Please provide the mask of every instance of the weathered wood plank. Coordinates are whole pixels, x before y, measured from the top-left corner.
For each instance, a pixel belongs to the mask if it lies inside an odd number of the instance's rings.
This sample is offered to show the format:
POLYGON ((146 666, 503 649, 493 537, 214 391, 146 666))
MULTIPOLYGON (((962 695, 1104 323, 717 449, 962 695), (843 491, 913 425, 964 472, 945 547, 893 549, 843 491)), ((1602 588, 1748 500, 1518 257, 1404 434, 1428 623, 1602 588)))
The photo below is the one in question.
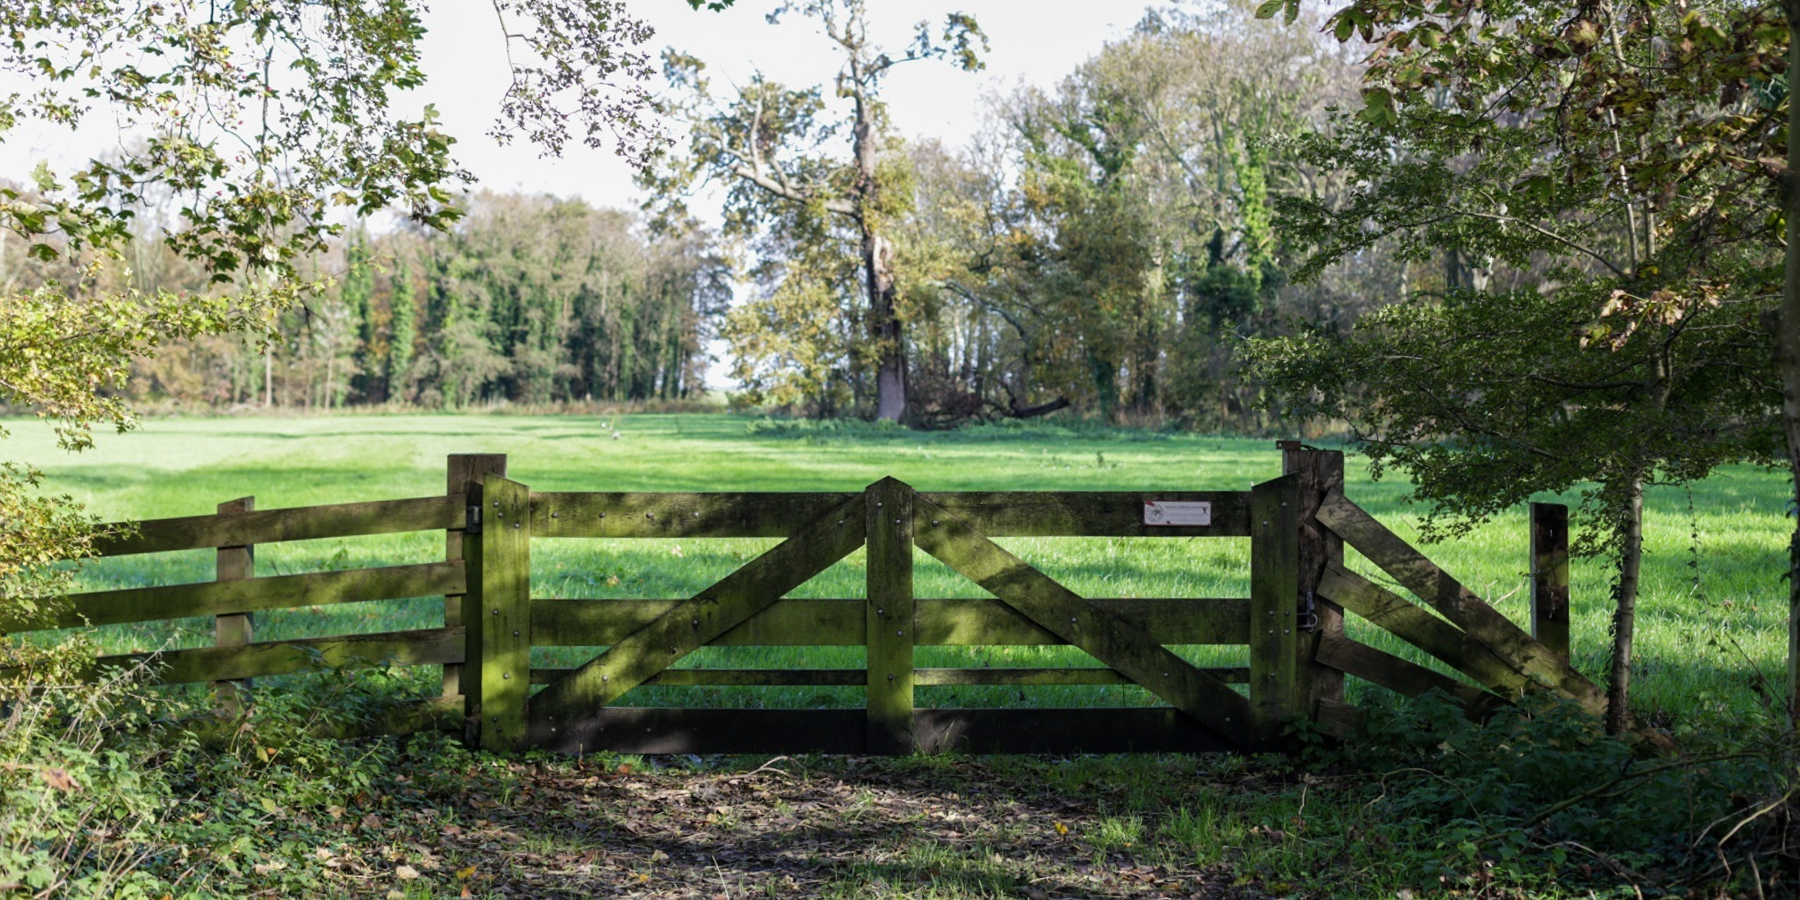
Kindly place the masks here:
MULTIPOLYGON (((1135 684, 1130 679, 1110 669, 1095 667, 1028 667, 984 668, 921 668, 915 671, 915 684, 922 686, 979 686, 983 685, 1024 686, 1036 685, 1057 686, 1097 685, 1118 686, 1135 684)), ((1201 667, 1202 671, 1222 682, 1230 684, 1246 684, 1249 680, 1249 669, 1244 667, 1201 667)))
POLYGON ((1320 643, 1319 662, 1408 697, 1417 697, 1435 689, 1460 700, 1471 713, 1479 713, 1507 701, 1476 686, 1461 682, 1427 668, 1361 643, 1344 638, 1327 638, 1320 643))
POLYGON ((602 654, 536 695, 532 701, 532 721, 573 723, 589 711, 607 704, 695 649, 709 643, 775 602, 783 595, 863 545, 866 524, 863 497, 858 496, 802 528, 789 538, 691 599, 677 604, 652 622, 613 644, 602 654))
POLYGON ((471 675, 479 697, 477 704, 480 746, 493 752, 523 748, 527 738, 526 711, 529 693, 531 634, 530 570, 529 487, 491 473, 484 476, 482 488, 482 530, 478 540, 480 567, 479 609, 474 611, 481 622, 475 647, 479 649, 471 675))
MULTIPOLYGON (((1044 492, 927 492, 920 494, 991 536, 1133 536, 1150 537, 1249 536, 1248 492, 1170 491, 1126 492, 1044 492), (1142 524, 1145 500, 1204 501, 1213 503, 1213 525, 1202 527, 1153 527, 1142 524)), ((541 537, 686 538, 711 537, 787 537, 799 523, 810 521, 854 495, 842 493, 757 492, 731 493, 601 493, 543 492, 534 496, 534 526, 541 537)))
POLYGON ((578 492, 540 492, 533 495, 533 530, 538 537, 573 538, 629 538, 790 537, 797 528, 816 520, 861 494, 845 493, 757 492, 718 493, 578 492))
MULTIPOLYGON (((804 686, 863 687, 867 682, 867 669, 772 669, 684 668, 665 670, 643 682, 644 686, 676 686, 680 687, 717 686, 793 687, 804 686)), ((566 668, 534 668, 531 674, 532 684, 549 684, 575 670, 566 668)))
POLYGON ((1178 491, 1109 492, 1018 491, 1014 492, 920 492, 919 496, 959 518, 977 532, 990 537, 1019 536, 1241 537, 1250 535, 1249 492, 1204 492, 1178 491), (1148 526, 1144 524, 1144 502, 1153 500, 1212 503, 1211 526, 1148 526))
MULTIPOLYGON (((216 553, 215 580, 220 582, 244 580, 254 577, 254 545, 220 547, 216 553)), ((253 642, 254 624, 252 613, 219 614, 215 620, 215 646, 228 648, 245 646, 253 642)), ((239 716, 250 699, 252 682, 247 677, 241 681, 222 680, 213 687, 222 713, 229 717, 239 716)), ((240 516, 254 511, 254 497, 246 497, 218 504, 217 512, 220 517, 240 516)))
POLYGON ((1250 706, 1242 695, 1188 663, 1145 632, 1109 614, 1039 572, 921 495, 915 505, 915 533, 918 546, 970 579, 1042 627, 1128 677, 1229 740, 1242 742, 1250 726, 1250 706))
POLYGON ((146 664, 154 670, 156 682, 168 684, 225 681, 319 671, 392 665, 407 666, 460 662, 464 654, 464 633, 461 627, 255 643, 241 646, 211 647, 98 657, 96 666, 103 669, 146 664))
POLYGON ((1339 493, 1327 499, 1318 512, 1319 519, 1402 585, 1420 597, 1538 685, 1557 691, 1596 715, 1602 715, 1607 704, 1604 692, 1544 645, 1536 641, 1387 528, 1339 493))
POLYGON ((908 484, 886 477, 868 488, 864 496, 866 519, 866 666, 865 702, 868 752, 900 756, 912 752, 913 676, 915 639, 913 581, 913 490, 908 484))
MULTIPOLYGON (((566 753, 617 752, 635 754, 784 753, 865 753, 862 709, 797 710, 609 707, 595 710, 578 721, 553 723, 533 716, 532 729, 533 746, 566 753)), ((1215 752, 1233 750, 1235 746, 1196 721, 1167 706, 1140 708, 1017 709, 944 709, 915 711, 913 730, 922 752, 1070 754, 1137 752, 1215 752)))
POLYGON ((1529 505, 1531 524, 1531 558, 1530 562, 1532 623, 1532 636, 1552 652, 1566 660, 1570 658, 1570 587, 1568 506, 1561 504, 1533 502, 1529 505))
POLYGON ((464 590, 463 566, 451 563, 421 564, 156 587, 112 590, 74 594, 56 614, 32 622, 0 617, 0 633, 186 618, 228 612, 247 612, 384 599, 432 596, 464 590))
MULTIPOLYGON (((465 559, 465 527, 468 507, 478 507, 481 501, 481 481, 487 474, 506 475, 506 454, 449 454, 446 463, 446 497, 464 500, 464 516, 445 532, 445 560, 457 564, 465 559)), ((462 696, 464 689, 461 664, 450 664, 442 669, 442 696, 462 696)), ((445 596, 444 621, 446 628, 464 625, 465 595, 451 594, 445 596)))
POLYGON ((1508 697, 1515 697, 1529 682, 1515 667, 1493 653, 1482 643, 1421 607, 1352 572, 1335 566, 1328 568, 1320 588, 1321 592, 1363 618, 1434 656, 1488 688, 1508 697))
POLYGON ((1299 476, 1292 474, 1254 486, 1252 494, 1250 657, 1250 699, 1259 746, 1275 749, 1285 720, 1298 712, 1299 670, 1297 612, 1299 601, 1299 476))
POLYGON ((1360 708, 1341 701, 1322 697, 1314 716, 1314 720, 1321 730, 1328 735, 1339 738, 1347 738, 1353 736, 1361 730, 1364 722, 1364 712, 1360 708))
MULTIPOLYGON (((1242 645, 1248 642, 1249 601, 1241 598, 1100 598, 1087 601, 1170 645, 1242 645)), ((734 646, 854 646, 865 644, 866 623, 861 599, 787 598, 755 615, 710 643, 734 646)), ((1066 643, 998 600, 920 598, 915 601, 915 645, 1054 645, 1066 643)), ((643 627, 684 601, 674 600, 623 600, 543 599, 533 600, 533 643, 538 646, 608 646, 643 627)))
MULTIPOLYGON (((980 685, 1025 686, 1030 685, 1073 686, 1088 685, 1121 686, 1134 683, 1113 670, 1096 667, 1050 668, 985 668, 918 668, 914 670, 914 686, 976 686, 980 685)), ((666 670, 646 681, 645 685, 668 686, 823 686, 860 687, 867 683, 869 673, 864 669, 756 669, 689 668, 666 670)), ((1249 681, 1249 669, 1242 667, 1208 667, 1201 670, 1226 683, 1243 684, 1249 681)), ((563 668, 533 668, 531 676, 532 684, 546 684, 574 670, 563 668)))
POLYGON ((96 540, 95 549, 101 556, 112 556, 317 539, 443 529, 461 527, 465 500, 460 496, 429 497, 264 510, 225 517, 211 515, 114 523, 100 526, 109 535, 96 540))
MULTIPOLYGON (((1329 637, 1343 638, 1345 631, 1343 610, 1317 591, 1326 566, 1343 566, 1343 540, 1316 520, 1316 511, 1327 495, 1344 489, 1344 452, 1309 448, 1298 441, 1283 441, 1283 473, 1301 476, 1299 522, 1299 595, 1311 603, 1312 620, 1309 630, 1302 632, 1300 650, 1302 663, 1300 709, 1316 710, 1320 699, 1344 700, 1344 675, 1339 670, 1317 662, 1319 641, 1329 637)), ((1302 620, 1301 625, 1305 629, 1310 624, 1302 620)))

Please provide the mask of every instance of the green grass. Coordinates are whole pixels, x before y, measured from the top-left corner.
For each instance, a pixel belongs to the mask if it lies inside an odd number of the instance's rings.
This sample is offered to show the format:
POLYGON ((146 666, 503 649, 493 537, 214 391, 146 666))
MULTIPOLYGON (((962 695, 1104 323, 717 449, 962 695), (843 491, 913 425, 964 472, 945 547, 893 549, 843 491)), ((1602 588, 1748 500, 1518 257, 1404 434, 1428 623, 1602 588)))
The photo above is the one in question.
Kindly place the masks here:
MULTIPOLYGON (((541 416, 420 415, 299 418, 157 419, 81 455, 63 455, 37 423, 15 422, 8 455, 41 465, 54 485, 109 519, 209 514, 219 502, 253 494, 261 509, 441 493, 445 453, 506 452, 511 476, 537 490, 854 490, 889 474, 924 490, 1242 490, 1279 474, 1280 454, 1269 441, 1045 425, 924 434, 868 427, 756 427, 753 420, 723 415, 541 416)), ((1755 706, 1758 670, 1778 683, 1785 652, 1785 478, 1777 473, 1734 466, 1692 489, 1692 507, 1679 487, 1652 490, 1635 693, 1639 710, 1665 722, 1721 721, 1755 706)), ((1087 596, 1243 596, 1247 591, 1247 541, 1230 539, 1055 539, 1005 539, 1002 544, 1087 596)), ((669 597, 691 595, 767 547, 772 541, 543 541, 534 544, 533 594, 540 597, 669 597)), ((1527 613, 1525 517, 1520 509, 1458 541, 1426 548, 1434 559, 1515 621, 1527 613)), ((430 533, 259 547, 257 574, 282 574, 439 559, 443 540, 430 533)), ((441 602, 422 598, 258 615, 258 639, 431 627, 441 622, 441 602)), ((1577 560, 1573 576, 1575 665, 1599 680, 1606 662, 1610 572, 1599 560, 1577 560)), ((921 706, 1110 704, 1150 702, 1134 688, 931 688, 920 690, 921 706)), ((641 688, 625 702, 785 705, 858 705, 860 690, 812 689, 641 688)), ((94 588, 206 580, 213 564, 209 552, 101 560, 82 576, 94 588)), ((856 667, 861 649, 712 648, 684 665, 856 667)), ((1080 655, 1062 648, 920 648, 920 665, 1080 665, 1080 655)), ((1406 487, 1395 479, 1371 483, 1359 459, 1351 457, 1348 495, 1407 538, 1416 535, 1416 511, 1400 502, 1406 487)), ((197 646, 212 639, 209 619, 108 629, 101 639, 110 650, 197 646)), ((859 596, 863 562, 859 552, 795 592, 807 596, 859 596)), ((921 554, 916 583, 920 595, 983 596, 983 592, 921 554)), ((1220 648, 1186 648, 1187 655, 1208 665, 1242 664, 1242 653, 1220 648)), ((1353 636, 1413 658, 1422 656, 1352 619, 1353 636)), ((538 649, 537 665, 575 665, 593 651, 538 649)))

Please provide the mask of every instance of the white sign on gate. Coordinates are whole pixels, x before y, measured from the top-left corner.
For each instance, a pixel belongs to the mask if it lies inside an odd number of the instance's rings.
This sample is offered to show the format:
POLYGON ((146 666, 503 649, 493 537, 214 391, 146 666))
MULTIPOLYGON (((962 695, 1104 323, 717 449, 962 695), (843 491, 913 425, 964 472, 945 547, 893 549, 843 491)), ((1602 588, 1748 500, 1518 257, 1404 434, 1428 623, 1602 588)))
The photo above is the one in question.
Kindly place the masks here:
POLYGON ((1212 503, 1204 501, 1177 501, 1145 500, 1144 521, 1145 526, 1210 526, 1212 522, 1212 503))

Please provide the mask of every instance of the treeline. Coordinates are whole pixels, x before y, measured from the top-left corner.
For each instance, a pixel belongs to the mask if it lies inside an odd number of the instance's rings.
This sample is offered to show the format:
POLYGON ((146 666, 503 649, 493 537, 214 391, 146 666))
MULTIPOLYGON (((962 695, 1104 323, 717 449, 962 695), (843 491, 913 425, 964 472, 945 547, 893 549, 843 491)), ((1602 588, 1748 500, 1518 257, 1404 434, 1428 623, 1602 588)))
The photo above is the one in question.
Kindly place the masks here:
MULTIPOLYGON (((706 342, 730 296, 730 269, 704 236, 649 238, 636 214, 593 207, 578 200, 482 192, 472 197, 461 220, 444 232, 405 227, 376 234, 361 228, 302 267, 303 274, 329 277, 328 286, 257 334, 217 335, 175 342, 137 360, 126 393, 139 402, 320 409, 388 403, 447 409, 500 401, 519 403, 666 401, 698 397, 705 391, 706 342)), ((130 279, 140 291, 208 292, 207 273, 175 256, 150 236, 133 242, 130 279)), ((0 276, 24 280, 72 277, 65 264, 22 259, 15 248, 0 276)))
MULTIPOLYGON (((703 63, 683 56, 684 109, 696 138, 646 185, 679 197, 683 186, 707 179, 731 184, 725 230, 746 240, 762 262, 749 274, 757 290, 733 308, 723 327, 745 401, 817 416, 873 415, 884 336, 870 317, 882 314, 866 297, 868 230, 888 246, 906 360, 907 421, 927 427, 1073 406, 1082 415, 1114 421, 1178 421, 1193 427, 1243 430, 1268 427, 1272 415, 1239 365, 1246 338, 1285 334, 1297 323, 1336 320, 1458 275, 1430 260, 1399 261, 1383 244, 1303 285, 1288 277, 1301 253, 1275 227, 1275 207, 1291 197, 1330 203, 1348 192, 1341 177, 1306 160, 1296 141, 1331 124, 1331 110, 1359 97, 1360 56, 1312 27, 1260 21, 1238 2, 1200 14, 1179 8, 1151 12, 1051 90, 1025 89, 986 101, 987 128, 966 148, 949 148, 889 131, 856 214, 832 218, 804 199, 804 185, 828 186, 855 180, 843 135, 851 130, 824 91, 757 81, 718 98, 708 93, 703 63)), ((851 4, 839 32, 859 37, 860 7, 851 4)), ((878 61, 878 47, 847 49, 878 61)))

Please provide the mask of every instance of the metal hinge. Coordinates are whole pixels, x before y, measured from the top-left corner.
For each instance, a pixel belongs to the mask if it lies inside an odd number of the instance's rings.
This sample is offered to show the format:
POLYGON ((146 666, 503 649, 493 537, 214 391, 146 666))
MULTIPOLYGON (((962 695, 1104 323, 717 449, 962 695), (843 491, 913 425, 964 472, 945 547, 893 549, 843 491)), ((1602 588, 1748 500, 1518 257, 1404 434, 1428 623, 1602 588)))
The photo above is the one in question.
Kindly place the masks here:
POLYGON ((476 535, 481 534, 481 509, 479 505, 470 505, 466 507, 465 528, 465 534, 476 535))
POLYGON ((1319 622, 1313 590, 1308 590, 1305 595, 1301 610, 1299 625, 1300 631, 1311 632, 1318 628, 1319 622))

